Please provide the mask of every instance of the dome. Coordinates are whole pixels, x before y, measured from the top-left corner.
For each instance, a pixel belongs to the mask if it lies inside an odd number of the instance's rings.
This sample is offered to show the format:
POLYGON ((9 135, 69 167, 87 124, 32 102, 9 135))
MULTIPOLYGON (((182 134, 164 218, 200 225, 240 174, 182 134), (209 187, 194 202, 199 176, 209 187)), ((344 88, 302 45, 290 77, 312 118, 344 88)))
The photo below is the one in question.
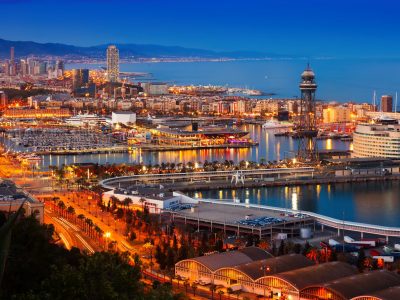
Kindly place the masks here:
POLYGON ((311 80, 309 79, 314 79, 315 75, 313 71, 311 69, 307 68, 302 74, 302 76, 301 74, 302 79, 306 79, 311 80))

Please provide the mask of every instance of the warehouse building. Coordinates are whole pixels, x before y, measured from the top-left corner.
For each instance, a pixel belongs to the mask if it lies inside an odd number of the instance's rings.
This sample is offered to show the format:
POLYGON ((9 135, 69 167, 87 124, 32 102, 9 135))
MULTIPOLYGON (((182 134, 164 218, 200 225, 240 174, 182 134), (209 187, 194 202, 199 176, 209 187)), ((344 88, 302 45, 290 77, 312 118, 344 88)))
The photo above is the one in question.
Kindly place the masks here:
POLYGON ((206 283, 210 283, 214 281, 214 273, 218 270, 222 268, 234 267, 239 265, 270 258, 273 256, 262 249, 255 247, 248 247, 240 250, 213 254, 180 261, 175 266, 175 274, 192 281, 200 281, 206 283))
MULTIPOLYGON (((369 272, 335 280, 324 284, 311 285, 301 291, 300 295, 301 299, 340 300, 348 300, 353 299, 358 296, 389 288, 395 286, 400 285, 400 276, 396 273, 385 270, 381 270, 379 271, 369 272)), ((358 299, 375 299, 373 298, 363 298, 358 299)), ((394 300, 400 298, 389 298, 394 300)))
POLYGON ((391 287, 386 289, 371 293, 372 294, 359 296, 352 298, 352 300, 389 300, 400 299, 400 286, 394 286, 396 287, 391 287))

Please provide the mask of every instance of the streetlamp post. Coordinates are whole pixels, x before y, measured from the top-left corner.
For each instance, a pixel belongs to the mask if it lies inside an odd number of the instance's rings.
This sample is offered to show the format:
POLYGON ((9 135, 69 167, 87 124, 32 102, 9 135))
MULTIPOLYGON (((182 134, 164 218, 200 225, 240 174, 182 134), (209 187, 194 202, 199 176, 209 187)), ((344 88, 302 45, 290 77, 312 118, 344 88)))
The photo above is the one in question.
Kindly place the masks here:
POLYGON ((108 241, 111 236, 111 233, 109 232, 105 232, 103 236, 104 236, 106 240, 105 242, 106 242, 105 246, 105 250, 108 251, 108 241))

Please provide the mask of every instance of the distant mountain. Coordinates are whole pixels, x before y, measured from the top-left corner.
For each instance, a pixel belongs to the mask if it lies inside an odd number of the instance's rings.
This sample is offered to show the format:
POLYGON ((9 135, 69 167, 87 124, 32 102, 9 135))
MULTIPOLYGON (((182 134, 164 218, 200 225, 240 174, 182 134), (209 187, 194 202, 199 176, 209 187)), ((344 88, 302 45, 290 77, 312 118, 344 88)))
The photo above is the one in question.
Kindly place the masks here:
MULTIPOLYGON (((120 56, 122 59, 131 58, 148 58, 153 57, 157 58, 168 57, 188 57, 211 58, 259 58, 271 56, 260 52, 237 51, 231 52, 218 52, 209 50, 190 48, 175 46, 148 45, 142 44, 116 44, 120 51, 120 56)), ((88 47, 81 47, 57 43, 40 43, 28 41, 12 41, 0 39, 0 58, 10 58, 10 47, 15 47, 15 57, 25 57, 30 55, 37 56, 55 56, 75 58, 83 57, 96 59, 105 58, 105 52, 108 44, 88 47)))

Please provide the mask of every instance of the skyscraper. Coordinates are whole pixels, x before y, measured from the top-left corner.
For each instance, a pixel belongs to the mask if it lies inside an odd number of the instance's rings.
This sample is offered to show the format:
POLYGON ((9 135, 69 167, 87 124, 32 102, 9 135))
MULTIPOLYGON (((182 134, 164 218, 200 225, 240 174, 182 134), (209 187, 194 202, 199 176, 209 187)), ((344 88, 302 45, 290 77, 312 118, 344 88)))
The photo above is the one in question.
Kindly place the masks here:
POLYGON ((107 50, 107 77, 108 81, 113 82, 118 82, 119 78, 119 51, 116 47, 115 45, 110 45, 107 50))
POLYGON ((392 96, 388 95, 383 95, 381 98, 381 108, 382 112, 393 112, 393 100, 392 96))
POLYGON ((15 76, 17 72, 16 68, 15 57, 15 51, 14 47, 11 47, 10 50, 10 74, 11 76, 15 76))
POLYGON ((72 72, 73 89, 74 91, 80 88, 87 86, 89 82, 89 70, 87 69, 73 69, 72 72))

